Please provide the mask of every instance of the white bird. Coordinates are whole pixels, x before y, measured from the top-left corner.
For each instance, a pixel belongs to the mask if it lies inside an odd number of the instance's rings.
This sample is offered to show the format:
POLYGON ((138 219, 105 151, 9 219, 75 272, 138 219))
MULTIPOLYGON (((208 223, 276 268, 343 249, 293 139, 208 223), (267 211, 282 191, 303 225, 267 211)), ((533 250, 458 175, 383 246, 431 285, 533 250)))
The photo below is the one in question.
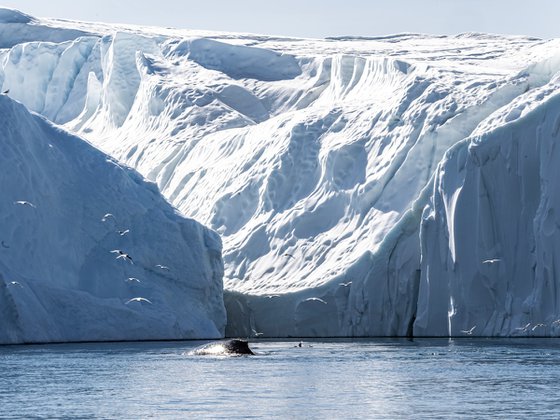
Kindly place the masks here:
POLYGON ((483 264, 493 264, 501 261, 501 259, 490 259, 482 261, 483 264))
POLYGON ((476 327, 476 325, 474 326, 468 330, 461 330, 461 334, 462 333, 469 335, 472 335, 474 330, 476 327))
POLYGON ((170 270, 169 267, 159 264, 156 265, 154 266, 163 270, 170 270))
POLYGON ((126 261, 127 259, 132 265, 133 263, 133 261, 131 257, 127 254, 122 254, 118 256, 117 255, 116 259, 122 259, 126 261))
POLYGON ((124 230, 118 230, 117 233, 121 236, 123 236, 130 232, 130 230, 128 229, 124 230))
POLYGON ((536 324, 535 326, 533 326, 531 330, 534 331, 538 328, 543 327, 545 327, 545 324, 541 323, 536 324))
POLYGON ((115 219, 114 215, 110 213, 106 213, 108 214, 105 214, 101 220, 102 222, 106 222, 109 218, 111 218, 115 219))
POLYGON ((523 332, 526 332, 529 327, 530 327, 531 323, 529 323, 524 326, 522 327, 518 327, 515 329, 523 332))
POLYGON ((307 302, 312 301, 316 301, 324 304, 327 305, 327 302, 320 298, 316 297, 312 297, 304 300, 307 302))
POLYGON ((552 325, 559 325, 560 323, 560 319, 554 321, 553 320, 552 325))
POLYGON ((348 281, 350 282, 343 283, 339 283, 339 286, 347 287, 351 285, 352 283, 352 281, 348 281))
POLYGON ((263 334, 262 332, 258 332, 254 329, 252 328, 253 335, 256 337, 262 336, 263 334))
POLYGON ((116 258, 117 259, 129 260, 130 263, 133 264, 133 259, 126 253, 125 253, 121 250, 116 249, 109 252, 119 254, 116 258))
POLYGON ((14 204, 20 205, 29 206, 33 208, 36 208, 36 206, 32 203, 28 201, 22 200, 18 200, 20 201, 15 201, 14 204))
POLYGON ((125 304, 129 304, 132 302, 138 302, 143 303, 143 302, 151 304, 153 303, 149 300, 145 298, 141 297, 136 297, 128 300, 125 304))
POLYGON ((15 281, 12 281, 8 284, 15 286, 17 286, 21 288, 22 286, 19 282, 15 281))
POLYGON ((272 294, 274 295, 267 295, 266 297, 270 299, 280 297, 280 295, 276 294, 272 294))
POLYGON ((142 282, 138 279, 134 277, 130 277, 125 280, 127 282, 135 282, 139 283, 142 282))

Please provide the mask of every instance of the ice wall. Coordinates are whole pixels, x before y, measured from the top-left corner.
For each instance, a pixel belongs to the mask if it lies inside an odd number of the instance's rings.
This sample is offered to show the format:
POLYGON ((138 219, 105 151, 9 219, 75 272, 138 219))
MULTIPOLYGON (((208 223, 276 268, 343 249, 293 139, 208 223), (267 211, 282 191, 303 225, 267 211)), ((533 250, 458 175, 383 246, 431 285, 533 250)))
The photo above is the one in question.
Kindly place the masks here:
POLYGON ((135 171, 119 164, 84 141, 58 128, 39 116, 30 114, 25 107, 4 95, 0 95, 0 192, 0 344, 11 343, 202 338, 217 338, 224 334, 225 316, 222 295, 222 276, 221 243, 218 236, 195 221, 182 217, 161 196, 155 185, 147 182, 135 171))
MULTIPOLYGON (((490 320, 487 328, 479 318, 455 318, 459 294, 435 285, 448 277, 434 257, 436 250, 443 256, 450 245, 439 215, 453 213, 457 202, 440 191, 441 167, 450 164, 445 157, 472 141, 473 134, 500 129, 524 113, 511 105, 526 100, 536 107, 544 101, 540 95, 558 71, 558 40, 467 34, 454 37, 437 37, 409 34, 381 38, 313 40, 64 22, 48 22, 67 31, 76 30, 89 34, 58 43, 23 41, 1 51, 0 81, 11 97, 69 129, 152 180, 181 212, 218 231, 223 241, 228 334, 278 336, 464 335, 476 324, 473 334, 521 334, 517 322, 545 323, 538 314, 517 318, 507 331, 490 320)), ((477 219, 467 210, 460 216, 493 230, 496 226, 481 209, 477 219)), ((493 307, 492 299, 472 299, 463 305, 493 307)), ((471 267, 496 257, 472 254, 471 267)), ((485 262, 481 270, 504 270, 498 262, 485 262)), ((501 277, 490 271, 483 274, 497 283, 501 277)), ((446 177, 445 189, 459 187, 446 177)), ((475 309, 480 315, 491 310, 475 309)))
POLYGON ((491 336, 530 335, 543 336, 558 335, 560 313, 558 289, 559 227, 556 214, 560 204, 558 190, 560 159, 557 149, 560 129, 560 102, 558 77, 554 77, 551 82, 518 98, 482 126, 473 137, 458 144, 447 153, 436 173, 433 194, 422 218, 422 254, 420 295, 415 330, 416 334, 458 335, 473 328, 475 335, 491 336))

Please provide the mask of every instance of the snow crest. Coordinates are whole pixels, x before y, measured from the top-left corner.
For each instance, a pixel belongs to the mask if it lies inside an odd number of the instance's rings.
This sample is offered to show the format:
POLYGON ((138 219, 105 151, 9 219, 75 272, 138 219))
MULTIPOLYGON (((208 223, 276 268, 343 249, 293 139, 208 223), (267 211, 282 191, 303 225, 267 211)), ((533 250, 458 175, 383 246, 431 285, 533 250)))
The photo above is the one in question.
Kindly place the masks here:
POLYGON ((58 27, 39 20, 17 10, 5 8, 0 8, 0 48, 10 48, 20 43, 36 41, 60 43, 66 41, 75 39, 81 36, 88 35, 88 31, 79 29, 58 27))

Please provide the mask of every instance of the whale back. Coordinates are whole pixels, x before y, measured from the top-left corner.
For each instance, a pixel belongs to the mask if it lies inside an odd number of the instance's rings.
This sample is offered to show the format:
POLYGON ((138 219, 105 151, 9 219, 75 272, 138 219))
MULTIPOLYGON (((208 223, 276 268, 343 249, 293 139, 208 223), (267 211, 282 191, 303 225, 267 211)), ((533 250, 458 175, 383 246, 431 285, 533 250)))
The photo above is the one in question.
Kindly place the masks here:
POLYGON ((202 346, 189 353, 193 355, 213 355, 217 356, 240 355, 254 355, 254 352, 250 349, 248 341, 240 339, 231 339, 217 342, 213 342, 202 346))

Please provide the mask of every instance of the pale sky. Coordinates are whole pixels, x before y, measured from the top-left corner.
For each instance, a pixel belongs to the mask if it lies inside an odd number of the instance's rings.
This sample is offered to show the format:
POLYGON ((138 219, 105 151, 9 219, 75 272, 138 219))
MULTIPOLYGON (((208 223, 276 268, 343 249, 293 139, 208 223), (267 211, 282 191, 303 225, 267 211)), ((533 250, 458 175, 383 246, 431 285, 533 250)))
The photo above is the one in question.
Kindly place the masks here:
POLYGON ((80 20, 176 27, 190 29, 202 29, 306 37, 319 37, 348 35, 369 36, 408 32, 416 32, 436 34, 454 34, 471 31, 528 35, 546 38, 560 37, 560 0, 306 0, 281 0, 277 1, 257 0, 154 0, 150 1, 110 0, 0 0, 2 6, 15 8, 37 17, 53 17, 80 20))

